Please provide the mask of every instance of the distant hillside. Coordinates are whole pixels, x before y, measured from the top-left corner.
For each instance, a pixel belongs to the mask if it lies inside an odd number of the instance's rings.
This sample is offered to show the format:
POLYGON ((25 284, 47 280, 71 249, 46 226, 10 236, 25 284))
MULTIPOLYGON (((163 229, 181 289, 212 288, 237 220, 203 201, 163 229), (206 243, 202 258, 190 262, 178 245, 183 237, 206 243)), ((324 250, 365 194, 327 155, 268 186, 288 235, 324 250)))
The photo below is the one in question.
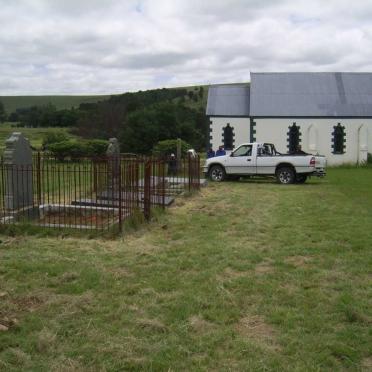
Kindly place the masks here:
POLYGON ((34 106, 40 106, 45 105, 49 103, 53 104, 58 109, 69 109, 73 107, 78 107, 82 103, 94 103, 103 100, 107 99, 111 96, 109 95, 77 96, 70 95, 66 95, 62 96, 58 95, 59 96, 0 96, 0 101, 3 102, 5 110, 8 114, 15 111, 18 108, 22 108, 34 106))
MULTIPOLYGON (((33 106, 42 106, 51 103, 58 109, 69 109, 73 107, 78 108, 81 103, 93 103, 109 99, 112 95, 100 95, 84 96, 64 95, 50 96, 47 95, 43 96, 0 96, 0 100, 4 105, 5 110, 8 115, 19 108, 25 108, 33 106)), ((185 97, 184 104, 189 107, 199 110, 205 110, 206 102, 207 98, 208 86, 203 86, 203 92, 202 97, 198 96, 199 100, 195 101, 193 97, 187 96, 185 97)), ((198 95, 199 86, 188 86, 190 87, 170 88, 173 89, 185 89, 189 92, 192 92, 198 95)), ((118 96, 120 95, 116 94, 114 95, 118 96)))

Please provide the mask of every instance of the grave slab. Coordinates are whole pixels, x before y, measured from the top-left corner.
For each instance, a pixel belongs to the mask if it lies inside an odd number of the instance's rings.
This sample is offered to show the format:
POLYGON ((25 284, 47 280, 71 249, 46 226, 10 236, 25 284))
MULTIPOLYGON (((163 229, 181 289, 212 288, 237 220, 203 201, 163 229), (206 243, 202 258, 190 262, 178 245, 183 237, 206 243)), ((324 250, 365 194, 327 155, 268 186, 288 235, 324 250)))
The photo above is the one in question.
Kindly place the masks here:
POLYGON ((9 138, 5 141, 6 147, 4 153, 4 162, 6 175, 5 194, 5 208, 9 210, 14 210, 32 205, 33 205, 33 180, 32 157, 32 151, 28 140, 19 132, 13 132, 9 138))

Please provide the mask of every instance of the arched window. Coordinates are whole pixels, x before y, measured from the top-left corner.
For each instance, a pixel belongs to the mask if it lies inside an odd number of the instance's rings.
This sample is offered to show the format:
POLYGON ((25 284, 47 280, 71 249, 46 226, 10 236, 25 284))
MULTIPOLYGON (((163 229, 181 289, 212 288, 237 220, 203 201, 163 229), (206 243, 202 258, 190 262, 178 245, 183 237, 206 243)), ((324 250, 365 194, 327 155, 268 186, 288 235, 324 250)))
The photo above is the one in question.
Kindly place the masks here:
POLYGON ((333 138, 332 137, 333 146, 332 144, 333 150, 333 154, 341 154, 345 153, 345 141, 346 143, 345 134, 345 127, 341 126, 340 122, 336 125, 338 126, 334 126, 334 130, 332 134, 333 138))
POLYGON ((224 149, 227 150, 232 150, 234 147, 234 128, 230 126, 229 122, 226 127, 223 128, 223 141, 224 149))
POLYGON ((288 138, 287 137, 288 147, 288 152, 290 153, 294 153, 297 151, 299 144, 300 146, 301 138, 300 127, 295 125, 297 124, 295 123, 293 123, 293 125, 289 127, 289 130, 287 134, 288 138))

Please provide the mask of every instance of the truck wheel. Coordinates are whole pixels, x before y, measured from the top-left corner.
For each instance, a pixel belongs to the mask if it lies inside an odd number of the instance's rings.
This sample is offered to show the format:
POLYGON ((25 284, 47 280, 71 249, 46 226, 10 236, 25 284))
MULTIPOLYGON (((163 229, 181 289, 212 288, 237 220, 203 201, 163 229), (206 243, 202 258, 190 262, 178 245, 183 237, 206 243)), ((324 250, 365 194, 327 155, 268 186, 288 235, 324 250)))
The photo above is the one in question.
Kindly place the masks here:
POLYGON ((214 165, 210 168, 209 172, 209 176, 212 181, 217 182, 225 181, 226 175, 225 171, 223 167, 219 165, 214 165))
POLYGON ((286 167, 282 167, 277 170, 276 175, 277 181, 282 184, 292 184, 295 180, 295 173, 293 169, 294 168, 286 167))
POLYGON ((296 178, 296 183, 301 184, 305 183, 307 179, 307 175, 299 174, 301 175, 297 175, 296 178))

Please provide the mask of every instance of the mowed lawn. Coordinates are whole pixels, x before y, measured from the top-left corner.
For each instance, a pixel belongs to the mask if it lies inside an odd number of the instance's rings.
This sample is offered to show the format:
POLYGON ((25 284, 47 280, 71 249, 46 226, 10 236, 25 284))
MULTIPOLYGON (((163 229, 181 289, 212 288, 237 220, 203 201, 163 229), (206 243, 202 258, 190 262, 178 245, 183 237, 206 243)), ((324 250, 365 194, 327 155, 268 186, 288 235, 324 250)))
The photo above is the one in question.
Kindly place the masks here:
POLYGON ((150 370, 154 371, 205 370, 239 371, 258 370, 316 371, 323 370, 371 370, 372 363, 372 168, 331 169, 325 180, 314 180, 304 185, 281 186, 270 181, 245 181, 210 185, 195 196, 181 199, 156 221, 122 239, 107 240, 26 236, 0 236, 0 322, 9 328, 0 332, 0 370, 68 371, 79 370, 150 370))

